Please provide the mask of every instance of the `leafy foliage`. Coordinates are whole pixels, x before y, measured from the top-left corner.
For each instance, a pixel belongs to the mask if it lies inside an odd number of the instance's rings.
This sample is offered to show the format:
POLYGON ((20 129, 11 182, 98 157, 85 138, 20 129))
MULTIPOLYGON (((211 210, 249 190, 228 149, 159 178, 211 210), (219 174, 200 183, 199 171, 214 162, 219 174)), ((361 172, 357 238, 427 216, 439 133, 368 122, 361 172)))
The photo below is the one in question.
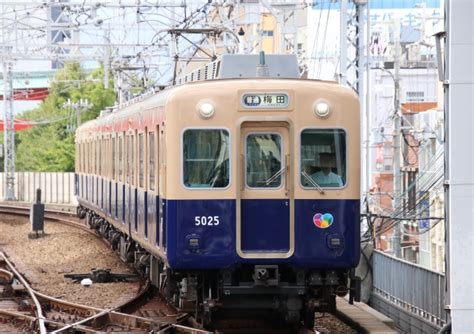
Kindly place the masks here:
MULTIPOLYGON (((69 63, 62 69, 58 71, 49 91, 49 95, 38 108, 24 113, 19 117, 41 123, 31 129, 16 133, 16 171, 67 172, 74 171, 75 146, 74 141, 74 130, 76 123, 76 116, 74 111, 65 105, 66 101, 76 102, 82 99, 86 99, 93 104, 91 108, 81 113, 81 122, 96 118, 102 109, 113 104, 115 100, 113 89, 105 89, 103 83, 103 69, 99 69, 87 74, 78 63, 69 63)), ((109 87, 114 86, 110 83, 109 87)))

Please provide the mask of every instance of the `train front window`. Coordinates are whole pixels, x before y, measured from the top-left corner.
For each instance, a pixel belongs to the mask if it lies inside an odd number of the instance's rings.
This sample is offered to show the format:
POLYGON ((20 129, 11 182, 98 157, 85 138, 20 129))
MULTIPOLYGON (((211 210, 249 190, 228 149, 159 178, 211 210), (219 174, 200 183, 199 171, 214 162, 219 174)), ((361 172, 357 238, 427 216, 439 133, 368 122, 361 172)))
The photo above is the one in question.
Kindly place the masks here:
POLYGON ((246 139, 246 185, 252 188, 277 188, 281 186, 282 182, 282 176, 284 171, 282 168, 282 155, 281 138, 279 134, 261 133, 256 134, 249 134, 246 139))
POLYGON ((308 188, 339 188, 345 186, 347 179, 346 170, 347 172, 346 149, 346 134, 344 130, 340 129, 305 129, 301 135, 301 159, 300 163, 301 169, 301 186, 308 188))
POLYGON ((183 183, 188 188, 226 188, 229 184, 229 155, 230 143, 228 131, 217 129, 191 129, 185 131, 183 135, 183 183))

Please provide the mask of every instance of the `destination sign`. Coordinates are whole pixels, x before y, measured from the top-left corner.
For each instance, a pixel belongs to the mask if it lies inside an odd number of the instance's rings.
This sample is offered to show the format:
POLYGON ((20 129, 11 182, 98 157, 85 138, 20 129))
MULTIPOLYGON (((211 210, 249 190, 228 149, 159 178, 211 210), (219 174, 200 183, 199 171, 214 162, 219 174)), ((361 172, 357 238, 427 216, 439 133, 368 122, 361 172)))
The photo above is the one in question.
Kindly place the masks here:
POLYGON ((244 108, 253 109, 283 109, 289 107, 289 99, 288 94, 284 93, 247 93, 242 96, 242 100, 241 102, 244 108))

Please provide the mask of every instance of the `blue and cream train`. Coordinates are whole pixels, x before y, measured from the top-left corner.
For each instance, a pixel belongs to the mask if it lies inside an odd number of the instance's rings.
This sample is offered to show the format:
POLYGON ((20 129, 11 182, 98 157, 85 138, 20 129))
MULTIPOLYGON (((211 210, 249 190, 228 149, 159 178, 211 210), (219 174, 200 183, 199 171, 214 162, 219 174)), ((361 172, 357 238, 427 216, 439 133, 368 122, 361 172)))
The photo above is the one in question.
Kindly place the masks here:
POLYGON ((76 188, 80 216, 87 216, 89 224, 110 241, 125 260, 132 262, 184 311, 199 306, 198 314, 204 322, 221 309, 240 308, 270 310, 281 313, 287 321, 312 327, 315 310, 333 309, 335 296, 353 292, 355 279, 350 274, 359 261, 360 246, 360 130, 358 97, 349 89, 334 83, 299 78, 297 62, 292 56, 268 55, 267 64, 259 63, 258 56, 226 55, 217 61, 180 79, 176 85, 103 112, 100 117, 79 127, 76 134, 76 188))

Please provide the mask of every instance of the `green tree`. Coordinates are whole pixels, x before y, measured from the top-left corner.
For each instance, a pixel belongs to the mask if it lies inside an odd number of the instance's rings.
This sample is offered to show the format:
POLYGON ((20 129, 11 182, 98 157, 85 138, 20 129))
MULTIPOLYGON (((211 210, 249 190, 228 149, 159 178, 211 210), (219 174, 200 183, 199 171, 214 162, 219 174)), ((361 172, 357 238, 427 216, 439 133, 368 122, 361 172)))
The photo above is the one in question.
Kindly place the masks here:
POLYGON ((74 159, 75 155, 74 134, 76 119, 72 112, 71 108, 63 106, 70 99, 73 103, 85 98, 93 105, 90 109, 81 113, 81 122, 96 118, 100 111, 113 104, 115 100, 113 89, 105 89, 103 83, 103 69, 101 68, 88 73, 82 69, 79 63, 67 63, 65 67, 58 71, 49 91, 49 95, 38 108, 24 113, 19 117, 34 121, 37 125, 30 129, 16 134, 16 171, 67 172, 74 171, 74 159))

